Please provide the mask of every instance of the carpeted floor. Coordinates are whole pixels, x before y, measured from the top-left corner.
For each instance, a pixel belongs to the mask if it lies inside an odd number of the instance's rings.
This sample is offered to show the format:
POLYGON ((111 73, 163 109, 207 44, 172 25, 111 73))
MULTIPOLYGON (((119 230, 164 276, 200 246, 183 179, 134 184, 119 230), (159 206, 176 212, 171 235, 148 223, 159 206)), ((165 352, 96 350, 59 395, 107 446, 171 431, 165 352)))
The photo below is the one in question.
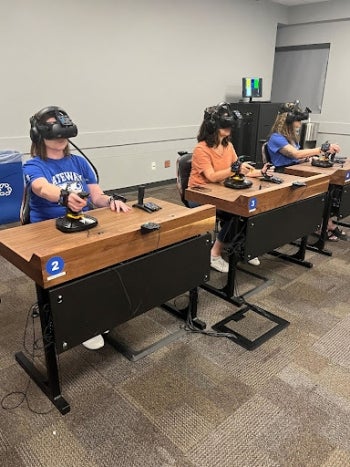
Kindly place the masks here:
MULTIPOLYGON (((93 467, 97 466, 184 467, 249 467, 278 466, 339 467, 350 466, 350 241, 326 244, 333 252, 332 258, 307 251, 307 257, 315 266, 310 270, 269 255, 261 257, 261 267, 244 266, 248 269, 267 277, 270 281, 258 292, 251 295, 248 300, 291 322, 287 328, 253 351, 246 350, 226 338, 219 338, 183 331, 176 341, 136 362, 131 362, 108 345, 98 351, 91 351, 79 346, 61 355, 60 362, 63 395, 71 404, 71 412, 62 417, 33 383, 28 384, 28 377, 14 360, 14 354, 25 346, 30 350, 40 335, 38 320, 29 318, 25 339, 24 334, 30 306, 36 301, 34 284, 15 268, 0 257, 0 398, 13 391, 27 391, 27 399, 17 408, 7 410, 0 408, 0 466, 9 467, 93 467)), ((115 334, 135 348, 140 349, 180 328, 183 323, 161 309, 154 309, 114 330, 115 334)), ((238 309, 200 289, 199 296, 199 315, 209 327, 238 309)), ((175 184, 146 189, 146 195, 179 202, 175 184)), ((238 325, 253 338, 268 325, 253 314, 238 325)), ((260 280, 241 272, 237 276, 237 290, 241 293, 261 284, 260 280)), ((2 402, 8 406, 20 404, 22 395, 14 394, 2 402)), ((224 285, 224 275, 212 271, 211 282, 224 285)), ((186 303, 186 297, 176 297, 175 306, 186 303)), ((296 248, 287 244, 281 250, 292 253, 296 248)), ((41 361, 41 349, 35 351, 37 361, 41 361)), ((134 192, 127 195, 130 200, 137 198, 134 192)))

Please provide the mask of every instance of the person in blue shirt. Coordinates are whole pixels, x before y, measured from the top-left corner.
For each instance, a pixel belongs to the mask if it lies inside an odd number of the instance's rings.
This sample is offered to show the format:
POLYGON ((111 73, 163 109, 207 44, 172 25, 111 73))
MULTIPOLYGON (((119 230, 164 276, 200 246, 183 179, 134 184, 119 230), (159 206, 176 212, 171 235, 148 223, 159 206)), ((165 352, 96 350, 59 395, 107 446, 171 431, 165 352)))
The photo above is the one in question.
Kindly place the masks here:
MULTIPOLYGON (((64 110, 59 107, 51 106, 43 109, 36 113, 30 120, 31 125, 30 136, 32 141, 31 150, 31 158, 23 166, 26 183, 30 185, 30 221, 33 223, 66 215, 67 207, 74 212, 80 212, 88 209, 88 200, 82 198, 77 194, 83 191, 90 194, 89 198, 95 207, 108 207, 115 212, 127 212, 132 209, 123 202, 105 194, 98 184, 97 175, 91 163, 84 156, 72 154, 70 151, 68 138, 72 137, 77 135, 77 128, 64 110)), ((86 347, 93 350, 103 347, 104 343, 102 335, 98 335, 82 344, 86 347)))
MULTIPOLYGON (((284 167, 304 162, 313 156, 319 156, 322 152, 321 147, 317 147, 309 149, 300 149, 299 138, 302 121, 308 119, 308 112, 301 109, 297 100, 295 103, 285 103, 280 106, 278 114, 268 137, 267 144, 268 155, 277 172, 283 171, 284 167)), ((327 238, 331 241, 337 241, 341 238, 346 238, 346 232, 340 229, 329 218, 327 226, 327 238)), ((328 151, 334 154, 339 153, 341 149, 338 144, 330 144, 328 151)))
MULTIPOLYGON (((280 171, 284 167, 303 162, 310 157, 321 155, 321 147, 309 149, 300 149, 299 138, 302 121, 308 119, 308 112, 302 111, 297 101, 293 103, 285 103, 280 106, 278 114, 268 137, 267 145, 268 153, 272 163, 275 167, 276 171, 280 171)), ((338 144, 330 144, 329 152, 334 153, 340 152, 340 148, 338 144)))

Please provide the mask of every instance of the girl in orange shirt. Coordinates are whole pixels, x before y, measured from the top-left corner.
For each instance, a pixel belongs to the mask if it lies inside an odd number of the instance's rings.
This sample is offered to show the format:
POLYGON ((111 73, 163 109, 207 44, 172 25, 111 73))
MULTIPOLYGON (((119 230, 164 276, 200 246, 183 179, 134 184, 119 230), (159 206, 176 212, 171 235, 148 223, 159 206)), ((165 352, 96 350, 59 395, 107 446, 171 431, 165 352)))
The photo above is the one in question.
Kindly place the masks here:
MULTIPOLYGON (((189 180, 189 187, 199 186, 209 182, 221 182, 232 175, 236 170, 234 164, 238 159, 236 152, 230 140, 231 130, 233 125, 234 119, 230 106, 226 102, 216 106, 205 109, 204 115, 204 119, 201 125, 197 139, 198 143, 193 152, 191 172, 189 180)), ((217 211, 219 216, 223 221, 221 224, 221 229, 211 251, 211 267, 221 272, 228 272, 228 264, 222 257, 222 252, 226 236, 230 227, 230 221, 233 215, 229 213, 221 211, 217 211)), ((266 164, 262 170, 258 170, 247 163, 243 163, 240 168, 240 172, 249 177, 258 177, 262 175, 262 171, 267 171, 270 176, 271 174, 266 164)), ((259 258, 254 258, 248 262, 254 265, 260 265, 259 258)), ((189 202, 190 207, 195 207, 197 204, 189 202)))

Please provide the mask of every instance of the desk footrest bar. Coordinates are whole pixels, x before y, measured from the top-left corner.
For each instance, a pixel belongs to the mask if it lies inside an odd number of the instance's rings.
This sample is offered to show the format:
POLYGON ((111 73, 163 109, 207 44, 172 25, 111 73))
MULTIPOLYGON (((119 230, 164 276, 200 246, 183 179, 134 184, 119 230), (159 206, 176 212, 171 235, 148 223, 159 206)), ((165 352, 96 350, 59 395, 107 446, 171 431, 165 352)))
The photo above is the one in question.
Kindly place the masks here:
POLYGON ((275 250, 268 252, 268 254, 273 256, 278 257, 286 261, 303 266, 307 268, 311 268, 313 267, 313 263, 303 260, 305 259, 298 258, 298 252, 294 255, 290 255, 279 252, 275 250))
POLYGON ((176 331, 168 336, 148 346, 143 349, 138 351, 123 343, 119 341, 114 337, 110 333, 104 336, 105 340, 113 347, 121 353, 127 358, 132 361, 135 362, 145 357, 178 339, 186 333, 185 329, 181 329, 176 331))
MULTIPOLYGON (((324 248, 324 241, 320 239, 318 241, 313 244, 307 244, 306 248, 307 250, 322 254, 328 256, 332 256, 332 251, 329 250, 324 248)), ((293 245, 297 245, 297 242, 292 242, 293 245)))

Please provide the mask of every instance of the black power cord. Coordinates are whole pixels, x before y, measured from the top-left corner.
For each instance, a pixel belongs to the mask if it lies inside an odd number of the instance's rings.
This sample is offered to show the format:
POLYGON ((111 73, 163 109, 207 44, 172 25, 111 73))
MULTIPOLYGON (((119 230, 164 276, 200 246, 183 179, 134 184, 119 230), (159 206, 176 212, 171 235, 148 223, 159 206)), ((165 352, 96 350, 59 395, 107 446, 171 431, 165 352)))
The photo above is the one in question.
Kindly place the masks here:
MULTIPOLYGON (((23 350, 30 356, 33 366, 35 358, 42 356, 40 355, 35 355, 35 350, 43 350, 46 348, 43 346, 39 346, 38 344, 41 339, 40 337, 36 338, 35 327, 35 312, 33 315, 33 312, 37 306, 37 303, 36 303, 30 307, 27 313, 25 328, 23 336, 23 350), (29 325, 30 316, 32 319, 32 325, 33 335, 32 348, 30 349, 27 348, 27 336, 29 325)), ((30 404, 28 393, 31 381, 30 376, 23 391, 12 391, 6 394, 1 400, 1 407, 5 410, 12 410, 20 407, 23 403, 25 401, 29 410, 33 413, 40 415, 45 415, 51 412, 55 407, 53 407, 46 411, 38 411, 32 408, 30 404), (13 396, 20 396, 20 400, 18 402, 11 404, 7 404, 6 401, 13 396)), ((47 346, 55 344, 52 342, 48 342, 47 346)), ((46 335, 47 330, 45 330, 43 335, 47 336, 46 335)))

